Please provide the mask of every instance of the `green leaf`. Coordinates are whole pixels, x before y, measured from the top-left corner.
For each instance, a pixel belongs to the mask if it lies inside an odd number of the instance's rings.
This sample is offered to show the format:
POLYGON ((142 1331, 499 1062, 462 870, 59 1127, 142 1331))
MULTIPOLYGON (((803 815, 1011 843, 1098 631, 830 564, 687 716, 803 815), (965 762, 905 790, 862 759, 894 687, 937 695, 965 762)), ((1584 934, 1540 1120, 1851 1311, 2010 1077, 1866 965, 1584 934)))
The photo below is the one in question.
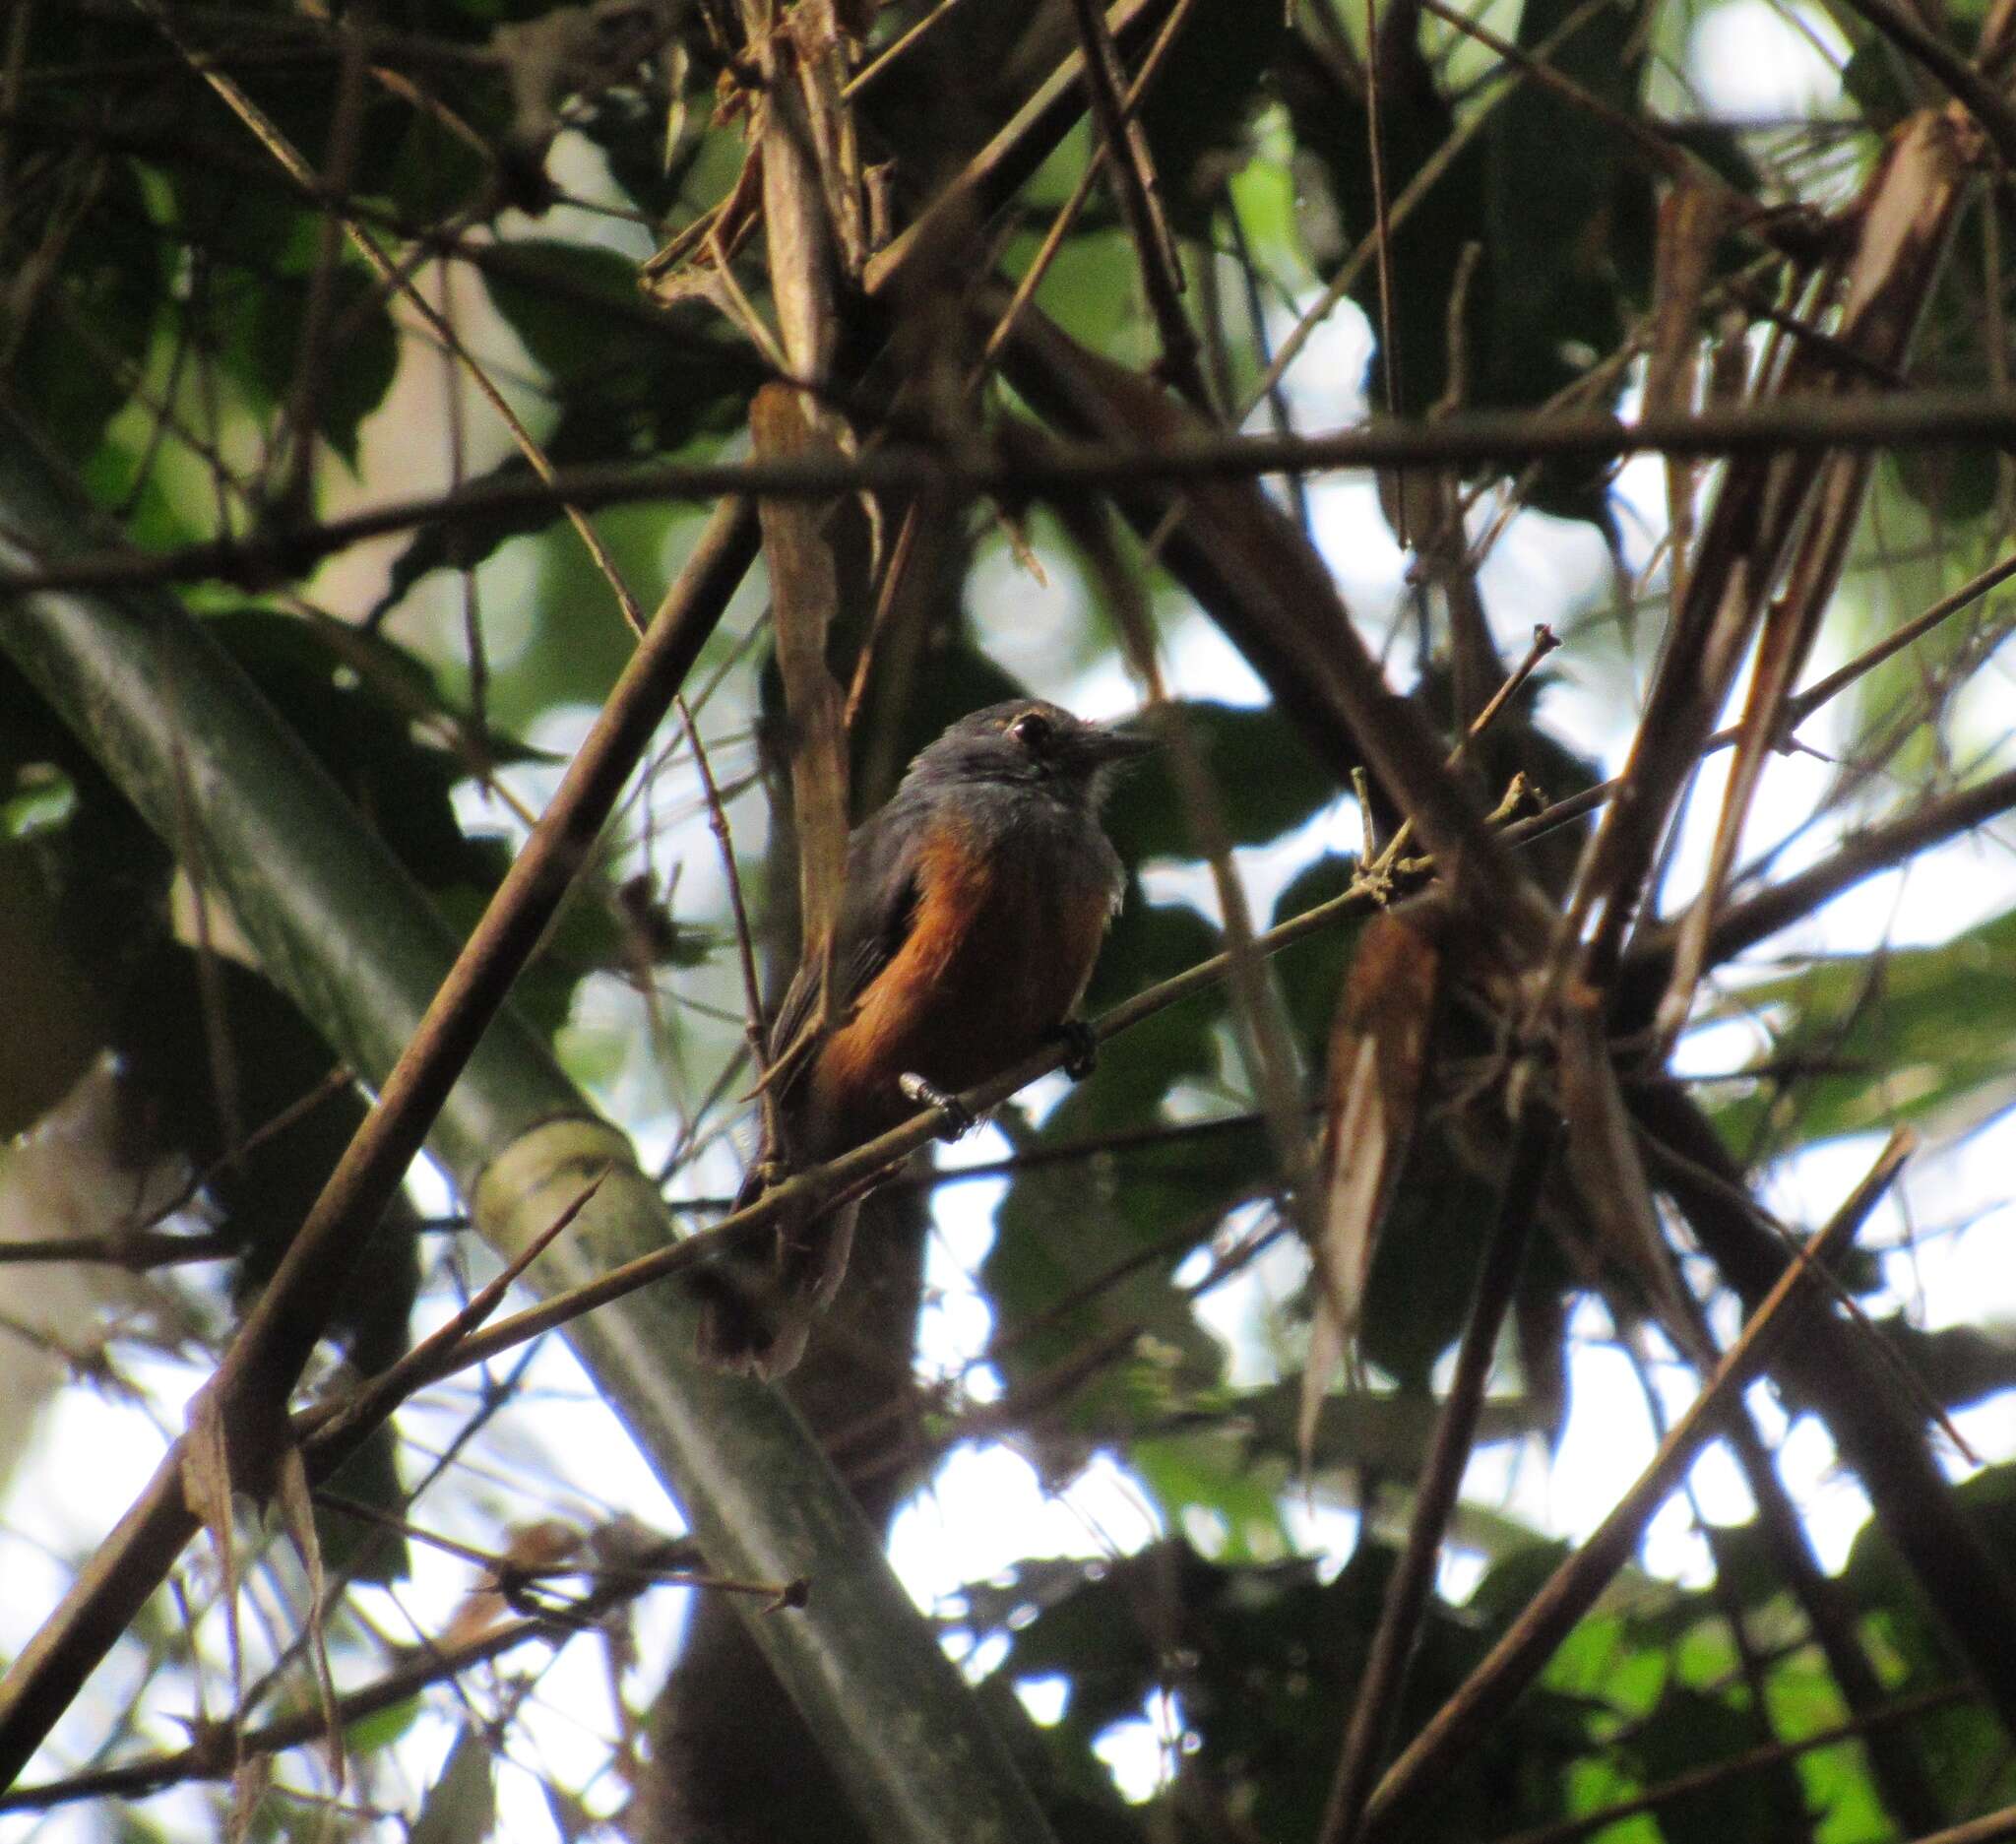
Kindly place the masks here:
MULTIPOLYGON (((1984 325, 1981 309, 1983 280, 1993 275, 1992 256, 2000 259, 2001 273, 1994 286, 2006 290, 2010 284, 2010 239, 2016 235, 2016 213, 1991 193, 1977 201, 1961 218, 1950 256, 1938 272, 1912 355, 1912 376, 1929 388, 1958 392, 1999 389, 2011 356, 2007 332, 1995 320, 1984 325), (1992 335, 1999 332, 2003 350, 1997 355, 1992 335), (1991 236, 1986 214, 1995 213, 1991 236)), ((1905 451, 1889 458, 1888 471, 1905 492, 1938 520, 1940 533, 1950 544, 1957 537, 1953 525, 1984 520, 1994 506, 1997 489, 2011 463, 2009 446, 1972 445, 1951 450, 1905 451)))
MULTIPOLYGON (((1005 1330, 1032 1326, 1000 1359, 1005 1373, 1023 1381, 1133 1327, 1150 1333, 1174 1368, 1163 1368, 1156 1354, 1130 1368, 1112 1369, 1071 1399, 1080 1420, 1166 1414, 1167 1391, 1214 1382, 1222 1356, 1167 1278, 1236 1191, 1264 1169, 1264 1140, 1250 1133, 1172 1138, 1057 1163, 1033 1165, 1018 1175, 998 1214, 999 1231, 981 1275, 1005 1330), (1123 1274, 1112 1273, 1131 1254, 1145 1262, 1123 1274), (1067 1294, 1076 1302, 1067 1311, 1057 1310, 1067 1294)), ((1037 1152, 1168 1124, 1163 1104, 1174 1085, 1217 1069, 1213 1018, 1223 1015, 1223 994, 1214 992, 1169 1008, 1102 1046, 1098 1070, 1070 1092, 1035 1132, 1017 1136, 1017 1151, 1037 1152)), ((1217 934, 1194 910, 1133 903, 1124 908, 1087 1002, 1092 1012, 1212 952, 1217 934)))
POLYGON ((1289 1554, 1292 1546, 1276 1500, 1285 1473, 1270 1467, 1262 1478, 1249 1464, 1241 1443, 1231 1431, 1212 1429, 1186 1434, 1136 1440, 1129 1449, 1129 1460, 1171 1525, 1186 1530, 1195 1543, 1207 1531, 1212 1541, 1200 1544, 1217 1562, 1233 1563, 1278 1561, 1289 1554))
MULTIPOLYGON (((242 607, 210 619, 209 626, 414 876, 433 888, 492 869, 481 843, 466 839, 455 813, 451 790, 470 775, 470 767, 453 751, 415 736, 415 717, 434 712, 451 715, 424 665, 381 637, 345 635, 341 648, 330 635, 301 618, 242 607)), ((491 751, 499 760, 523 759, 525 751, 498 740, 491 751)))
MULTIPOLYGON (((68 225, 64 258, 39 287, 14 287, 0 303, 0 351, 9 355, 4 380, 73 463, 89 459, 113 414, 126 403, 148 354, 158 310, 166 286, 162 243, 132 165, 117 159, 93 163, 76 181, 83 208, 68 225)), ((27 157, 27 149, 14 149, 17 163, 27 157)))
MULTIPOLYGON (((1340 919, 1339 922, 1286 949, 1272 962, 1288 1013, 1300 1045, 1304 1066, 1319 1071, 1325 1068, 1330 1032, 1343 990, 1346 973, 1362 927, 1373 912, 1368 903, 1359 915, 1340 919)), ((1269 918, 1269 927, 1276 926, 1346 893, 1359 866, 1355 857, 1332 853, 1306 865, 1282 891, 1269 918)))
MULTIPOLYGON (((565 410, 598 415, 632 452, 670 451, 703 433, 739 426, 744 402, 765 374, 746 350, 721 330, 720 316, 694 302, 665 310, 654 307, 639 293, 636 266, 630 260, 592 246, 554 240, 521 240, 503 247, 483 265, 484 284, 493 303, 545 373, 565 410)), ((578 440, 568 459, 586 459, 578 440)))
POLYGON ((1200 235, 1207 229, 1225 170, 1240 162, 1244 127, 1258 100, 1260 81, 1288 29, 1288 9, 1252 5, 1249 0, 1212 0, 1193 8, 1141 105, 1139 116, 1148 140, 1159 186, 1173 225, 1181 235, 1200 235))
POLYGON ((1762 1083, 1720 1101, 1715 1114, 1732 1145, 1750 1145, 1768 1111, 1803 1144, 1914 1121, 1940 1138, 1976 1125, 2006 1107, 2016 1092, 2016 983, 2005 977, 2016 951, 2016 912, 2010 912, 1936 947, 1822 960, 1797 974, 1745 986, 1731 1007, 1775 1021, 1775 1041, 1766 1058, 1778 1067, 1810 1059, 1816 1072, 1802 1075, 1782 1102, 1762 1083))
MULTIPOLYGON (((384 401, 398 365, 398 339, 382 285, 363 268, 341 262, 330 273, 325 341, 318 357, 317 431, 352 468, 356 467, 358 430, 362 420, 384 401)), ((302 362, 302 343, 313 286, 308 277, 268 276, 244 287, 241 311, 228 317, 235 333, 225 356, 263 404, 276 407, 291 402, 302 362)))
POLYGON ((408 1834, 409 1844, 484 1844, 496 1817, 494 1772, 490 1742, 479 1731, 466 1728, 460 1733, 434 1785, 430 1788, 408 1834))
MULTIPOLYGON (((1230 842, 1236 846, 1264 844, 1302 823, 1337 796, 1338 789, 1328 772, 1311 756, 1294 728, 1275 706, 1239 707, 1205 701, 1189 701, 1170 714, 1197 749, 1206 776, 1217 791, 1230 842)), ((1137 864, 1153 858, 1199 858, 1200 842, 1169 758, 1173 744, 1138 766, 1117 785, 1104 809, 1107 829, 1126 861, 1137 864)))
POLYGON ((416 1695, 361 1718, 346 1727, 345 1733, 346 1747, 353 1755, 365 1756, 391 1746, 409 1733, 426 1707, 425 1698, 416 1695))
MULTIPOLYGON (((1805 1812, 1803 1790, 1793 1762, 1780 1760, 1703 1791, 1667 1799, 1659 1808, 1660 1833, 1668 1844, 1770 1844, 1802 1830, 1805 1812)), ((1647 1723, 1635 1733, 1631 1746, 1641 1779, 1657 1785, 1697 1768, 1709 1766, 1773 1739, 1756 1714, 1704 1691, 1671 1686, 1647 1723)))
MULTIPOLYGON (((1531 81, 1516 87, 1485 127, 1484 226, 1489 250, 1493 324, 1486 350, 1486 388, 1494 404, 1536 406, 1581 374, 1577 349, 1592 358, 1614 351, 1622 338, 1625 300, 1644 300, 1651 290, 1652 185, 1616 128, 1588 109, 1564 105, 1556 94, 1531 81)), ((1639 5, 1611 0, 1568 33, 1548 57, 1551 68, 1611 109, 1636 116, 1643 51, 1639 5)), ((1521 11, 1518 43, 1535 51, 1578 10, 1571 0, 1531 0, 1521 11)))
MULTIPOLYGON (((1072 1686, 1064 1718, 1049 1734, 1056 1748, 1087 1753, 1104 1728, 1137 1715, 1152 1691, 1175 1688, 1191 1735, 1178 1761, 1213 1799, 1241 1813, 1255 1837, 1313 1837, 1320 1825, 1338 1746, 1391 1573, 1394 1553, 1375 1542, 1362 1543, 1346 1569, 1325 1583, 1310 1560, 1229 1567, 1205 1561, 1186 1544, 1172 1539, 1116 1562, 1079 1564, 1079 1580, 1054 1574, 1035 1597, 1040 1611, 1016 1625, 1002 1673, 1015 1678, 1063 1675, 1072 1686)), ((1454 1839, 1490 1836, 1563 1815, 1563 1769, 1589 1746, 1587 1703, 1544 1688, 1535 1690, 1448 1775, 1424 1835, 1454 1839)), ((1488 1639, 1476 1619, 1435 1599, 1426 1612, 1399 1720, 1404 1733, 1416 1731, 1481 1656, 1488 1639)))
MULTIPOLYGON (((1451 306, 1467 246, 1481 250, 1460 319, 1469 408, 1539 407, 1619 345, 1630 311, 1650 290, 1652 185, 1614 126, 1530 81, 1513 88, 1390 238, 1391 264, 1361 263, 1352 292, 1382 342, 1372 366, 1371 395, 1405 414, 1425 414, 1444 398, 1451 376, 1451 306)), ((1311 204, 1310 254, 1325 275, 1375 234, 1379 221, 1367 109, 1361 92, 1311 46, 1292 39, 1276 70, 1297 142, 1328 190, 1333 222, 1311 204)), ((1419 8, 1400 3, 1384 9, 1372 51, 1380 82, 1380 171, 1389 205, 1443 149, 1456 126, 1456 113, 1421 46, 1419 8)), ((1614 110, 1637 117, 1644 56, 1639 7, 1617 1, 1585 19, 1547 53, 1547 64, 1614 110)), ((1606 475, 1581 464, 1544 469, 1525 497, 1547 510, 1595 522, 1610 536, 1606 475)), ((1518 44, 1532 52, 1571 16, 1571 0, 1531 0, 1520 12, 1518 44)), ((1614 403, 1622 377, 1586 409, 1614 403)))

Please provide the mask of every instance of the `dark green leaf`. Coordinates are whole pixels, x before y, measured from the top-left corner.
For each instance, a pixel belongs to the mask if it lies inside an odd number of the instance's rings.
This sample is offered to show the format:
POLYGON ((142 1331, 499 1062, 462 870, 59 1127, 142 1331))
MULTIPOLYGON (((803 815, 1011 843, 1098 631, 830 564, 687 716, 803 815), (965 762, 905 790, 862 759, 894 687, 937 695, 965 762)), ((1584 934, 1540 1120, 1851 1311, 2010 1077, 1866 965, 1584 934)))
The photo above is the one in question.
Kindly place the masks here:
POLYGON ((1776 1041, 1768 1056, 1780 1068, 1812 1057, 1815 1072, 1796 1077, 1795 1108, 1782 1103, 1762 1084, 1723 1101, 1717 1116, 1734 1145, 1748 1145, 1766 1109, 1782 1106, 1801 1144, 1917 1120, 1946 1134, 1978 1123, 2007 1106, 2016 1090, 2009 1074, 2016 1060, 2016 985, 2004 976, 2016 952, 2016 912, 2009 913, 1934 948, 1889 950, 1874 961, 1860 956, 1820 961, 1802 973, 1743 987, 1744 1012, 1776 1021, 1776 1041))
POLYGON ((1288 30, 1288 10, 1253 6, 1246 0, 1213 0, 1193 8, 1139 110, 1162 194, 1175 227, 1183 234, 1201 234, 1208 224, 1226 169, 1239 159, 1244 125, 1259 99, 1259 83, 1288 30))
MULTIPOLYGON (((1009 1375, 1025 1379, 1133 1326, 1150 1333, 1181 1361, 1174 1372, 1146 1367, 1112 1374, 1073 1400, 1086 1416, 1102 1404, 1115 1416, 1164 1410, 1163 1390, 1215 1379, 1220 1354, 1167 1280, 1192 1245, 1206 1238, 1228 1199, 1263 1169, 1259 1136, 1213 1137, 1181 1137, 1031 1168, 1019 1175, 998 1214, 999 1233, 981 1273, 1005 1330, 1036 1324, 1001 1360, 1009 1375), (1064 1297, 1110 1276, 1110 1281, 1066 1312, 1055 1311, 1064 1297), (1121 1276, 1112 1272, 1129 1255, 1143 1262, 1121 1276)), ((1224 1001, 1215 993, 1168 1009, 1104 1045, 1096 1073, 1073 1089, 1035 1133, 1019 1137, 1018 1150, 1036 1152, 1166 1124, 1163 1103, 1173 1085, 1216 1068, 1211 1022, 1224 1001)), ((1217 937, 1195 911, 1134 904, 1122 912, 1088 1009, 1100 1010, 1107 992, 1128 993, 1210 953, 1217 937)))
MULTIPOLYGON (((1169 715, 1189 736, 1217 793, 1232 845, 1264 844, 1312 816, 1339 793, 1329 774, 1312 758, 1288 720, 1274 706, 1242 707, 1193 700, 1169 715)), ((1134 769, 1116 788, 1106 808, 1107 831, 1131 864, 1159 857, 1199 858, 1200 843, 1166 749, 1134 769)))
MULTIPOLYGON (((1659 1809, 1660 1831, 1670 1844, 1773 1844, 1803 1829, 1804 1795, 1795 1766, 1783 1760, 1703 1791, 1666 1800, 1659 1809)), ((1673 1686, 1635 1737, 1631 1747, 1644 1781, 1659 1784, 1774 1739, 1758 1714, 1739 1709, 1727 1699, 1673 1686)))
MULTIPOLYGON (((352 467, 356 464, 358 425, 383 401, 397 367, 398 340, 382 286, 365 270, 341 263, 330 274, 325 342, 317 358, 317 430, 352 467)), ((228 316, 235 335, 225 353, 264 407, 291 405, 303 357, 302 348, 312 285, 307 277, 271 276, 244 285, 239 308, 228 316)))
MULTIPOLYGON (((1278 954, 1273 963, 1290 1017, 1298 1038, 1305 1066, 1315 1071, 1324 1068, 1330 1032, 1343 990, 1345 975, 1361 929, 1373 912, 1369 903, 1358 915, 1342 918, 1335 924, 1278 954)), ((1268 922, 1275 926, 1345 894, 1352 884, 1359 861, 1354 858, 1330 853, 1306 865, 1281 892, 1268 922)))
MULTIPOLYGON (((348 635, 340 649, 331 637, 302 619, 246 608, 212 618, 212 630, 418 880, 435 887, 489 868, 479 845, 466 840, 453 808, 452 789, 470 774, 469 766, 450 750, 415 738, 415 717, 446 710, 424 667, 387 640, 348 635)), ((491 751, 498 760, 521 759, 523 752, 500 742, 491 751)))
MULTIPOLYGON (((165 283, 162 241, 148 212, 135 169, 122 160, 82 162, 71 177, 76 193, 64 207, 64 260, 33 287, 34 273, 19 277, 0 304, 0 351, 9 355, 4 381, 72 461, 90 458, 110 418, 128 400, 147 355, 165 283)), ((53 220, 45 226, 50 236, 60 233, 53 220)))
MULTIPOLYGON (((525 239, 505 246, 483 264, 483 277, 491 299, 551 382, 565 409, 612 417, 633 453, 670 451, 702 433, 737 426, 747 396, 764 374, 743 347, 721 332, 719 317, 693 303, 674 309, 655 309, 639 292, 636 266, 628 260, 584 244, 525 239)), ((586 459, 577 448, 569 459, 586 459)))

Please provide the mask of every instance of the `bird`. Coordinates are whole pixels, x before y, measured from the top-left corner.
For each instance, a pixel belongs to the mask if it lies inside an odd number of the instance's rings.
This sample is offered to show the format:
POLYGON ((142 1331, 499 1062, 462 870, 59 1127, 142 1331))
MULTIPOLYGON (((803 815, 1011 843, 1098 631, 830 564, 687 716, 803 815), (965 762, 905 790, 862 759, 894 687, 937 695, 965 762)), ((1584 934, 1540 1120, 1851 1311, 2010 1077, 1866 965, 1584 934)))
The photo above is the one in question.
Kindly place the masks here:
MULTIPOLYGON (((1157 746, 1150 735, 1081 720, 1052 702, 1020 698, 991 705, 958 720, 914 759, 888 802, 851 832, 833 943, 829 1022, 819 1020, 820 966, 812 955, 797 970, 768 1034, 771 1093, 765 1143, 735 1201, 741 1209, 793 1170, 826 1162, 880 1135, 931 1104, 943 1108, 949 1134, 971 1124, 953 1099, 1057 1040, 1065 1043, 1073 1075, 1090 1069, 1091 1035, 1076 1013, 1124 888, 1125 869, 1099 817, 1115 774, 1157 746)), ((859 1199, 787 1209, 753 1251, 728 1253, 695 1270, 701 1358, 722 1368, 776 1378, 798 1363, 814 1318, 831 1301, 845 1275, 859 1199)))

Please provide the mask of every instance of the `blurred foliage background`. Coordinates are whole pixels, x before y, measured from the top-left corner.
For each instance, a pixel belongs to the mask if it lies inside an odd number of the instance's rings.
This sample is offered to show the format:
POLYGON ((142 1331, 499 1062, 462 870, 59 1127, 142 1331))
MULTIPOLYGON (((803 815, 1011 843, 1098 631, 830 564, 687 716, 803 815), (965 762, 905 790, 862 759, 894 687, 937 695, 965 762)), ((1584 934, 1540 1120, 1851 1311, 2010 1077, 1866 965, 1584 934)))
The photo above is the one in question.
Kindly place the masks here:
MULTIPOLYGON (((779 373, 778 301, 748 161, 762 46, 722 0, 379 0, 375 6, 14 0, 0 42, 0 429, 87 493, 107 554, 247 540, 239 564, 177 573, 176 591, 459 929, 502 873, 633 640, 607 579, 551 502, 290 549, 333 518, 468 484, 537 477, 498 405, 554 468, 744 457, 754 390, 779 373)), ((1016 112, 1073 50, 1072 10, 1051 0, 801 2, 787 15, 809 66, 848 75, 860 248, 839 250, 825 410, 871 453, 885 439, 970 456, 1044 422, 1098 436, 1023 347, 982 355, 1007 288, 1041 264, 1026 325, 1188 397, 1198 427, 1326 430, 1366 416, 1631 413, 1651 359, 1717 354, 1738 374, 1798 321, 1815 254, 1854 231, 1849 210, 1900 122, 1944 100, 1884 0, 1190 0, 1138 113, 1195 355, 1172 354, 1121 194, 1102 175, 1050 251, 1043 242, 1100 145, 1075 92, 1034 130, 1016 112), (1663 269, 1660 223, 1686 182, 1722 188, 1690 292, 1663 269), (883 274, 889 240, 948 196, 924 257, 883 274), (1316 337, 1276 381, 1273 355, 1310 309, 1316 337)), ((980 1685, 1064 1843, 1320 1837, 1341 1745, 1492 1212, 1492 1187, 1434 1134, 1418 1146, 1380 1239, 1350 1385, 1323 1406, 1306 1487, 1297 1476, 1308 1269, 1226 987, 1216 986, 1114 1039, 1084 1084, 1033 1092, 888 1192, 800 1405, 878 1522, 894 1521, 927 1615, 980 1685)), ((24 1255, 4 1268, 10 1459, 4 1645, 14 1650, 127 1497, 363 1113, 306 1016, 250 965, 207 875, 200 837, 164 841, 0 655, 0 1237, 108 1239, 91 1262, 24 1255)), ((1830 1431, 1791 1392, 1753 1392, 1757 1467, 1706 1464, 1629 1568, 1418 1818, 1412 1835, 1844 1843, 1916 1835, 2016 1802, 2016 1754, 1919 1577, 1832 1469, 1830 1431)), ((1672 1066, 1761 1195, 1795 1226, 1822 1219, 1887 1130, 1918 1125, 1932 1149, 1848 1269, 1873 1336, 1908 1364, 1988 1464, 1954 1460, 1959 1513, 2016 1566, 2007 1296, 1968 1291, 2010 1223, 2003 1117, 2016 1069, 2016 878, 1993 821, 1718 969, 1672 1066)), ((352 1778, 277 1753, 268 1779, 194 1768, 143 1801, 78 1781, 56 1835, 863 1838, 716 1596, 658 1589, 410 1694, 351 1728, 352 1778)), ((1544 802, 1614 773, 1668 624, 1670 510, 1656 460, 1275 479, 1269 531, 1322 559, 1398 692, 1446 732, 1551 623, 1564 644, 1486 735, 1473 788, 1488 806, 1522 771, 1544 802)), ((669 725, 520 985, 516 1003, 702 1224, 732 1193, 752 1141, 736 928, 685 731, 669 725)), ((622 1554, 678 1515, 632 1476, 621 1433, 557 1348, 428 1393, 322 1506, 338 1684, 353 1692, 510 1610, 465 1600, 487 1558, 622 1554)), ((1094 716, 1143 696, 1083 520, 1022 497, 845 499, 830 516, 845 593, 829 658, 850 690, 853 811, 955 715, 1021 690, 1094 716)), ((1236 869, 1256 925, 1284 920, 1349 887, 1366 815, 1276 660, 1176 567, 1122 542, 1217 812, 1200 818, 1167 759, 1119 790, 1108 829, 1131 867, 1087 1009, 1097 1013, 1224 945, 1210 854, 1236 869)), ((1412 1735, 1487 1653, 1695 1385, 1684 1354, 1543 1238, 1526 1266, 1464 1501, 1399 1712, 1412 1735), (1599 1458, 1549 1500, 1560 1444, 1582 1415, 1599 1458)), ((1747 836, 1741 892, 1821 860, 1877 822, 2008 766, 2004 600, 1986 596, 1866 674, 1774 761, 1747 836)), ((2008 543, 2016 477, 1992 447, 1911 449, 1880 461, 1819 658, 1838 664, 1964 583, 2008 543)), ((760 565, 685 687, 728 827, 768 992, 795 959, 788 726, 760 565)), ((182 1714, 229 1700, 216 1571, 196 1554, 55 1734, 31 1781, 175 1753, 182 1714)), ((378 1370, 495 1268, 422 1174, 329 1320, 327 1367, 378 1370)), ((2007 176, 1984 161, 1903 380, 1979 393, 2007 387, 2007 176)), ((307 1585, 282 1545, 260 1553, 246 1587, 250 1723, 313 1702, 299 1642, 307 1585)), ((1270 989, 1312 1111, 1355 933, 1333 927, 1271 963, 1270 989)), ((691 547, 705 509, 663 497, 592 515, 614 569, 648 608, 691 547)), ((1659 902, 1676 915, 1697 888, 1709 820, 1674 825, 1659 902)), ((1714 1263, 1681 1238, 1685 1281, 1721 1337, 1739 1308, 1714 1263)), ((1984 9, 1914 10, 1920 33, 1973 55, 1984 9)), ((1113 17, 1129 74, 1172 10, 1124 5, 1113 17)), ((1559 834, 1530 856, 1557 898, 1582 838, 1559 834)))

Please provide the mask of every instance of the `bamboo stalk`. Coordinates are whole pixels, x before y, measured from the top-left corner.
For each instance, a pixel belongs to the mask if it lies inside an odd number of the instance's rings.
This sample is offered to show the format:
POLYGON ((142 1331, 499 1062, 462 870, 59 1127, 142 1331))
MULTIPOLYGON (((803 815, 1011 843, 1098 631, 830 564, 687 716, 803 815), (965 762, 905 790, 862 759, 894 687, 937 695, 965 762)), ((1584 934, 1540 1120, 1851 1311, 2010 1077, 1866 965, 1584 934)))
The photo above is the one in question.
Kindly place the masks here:
MULTIPOLYGON (((569 1329, 583 1363, 689 1522, 713 1569, 741 1579, 808 1579, 812 1603, 800 1613, 749 1616, 756 1634, 859 1809, 874 1813, 879 1836, 920 1843, 1043 1838, 1046 1827, 1004 1749, 887 1564, 879 1544, 798 1418, 770 1389, 701 1368, 692 1358, 693 1310, 682 1290, 660 1288, 625 1299, 569 1329)), ((39 592, 0 605, 0 641, 139 807, 173 839, 178 778, 220 882, 270 971, 369 1083, 385 1079, 454 959, 455 942, 418 891, 231 665, 178 606, 155 597, 39 592)), ((475 1049, 429 1140, 474 1206, 478 1225, 508 1258, 581 1187, 583 1156, 615 1168, 580 1224, 531 1270, 535 1291, 559 1289, 672 1239, 666 1211, 619 1134, 598 1122, 536 1035, 506 1008, 475 1049)), ((9 1780, 127 1621, 119 1610, 146 1597, 196 1526, 176 1494, 142 1500, 86 1574, 63 1671, 41 1682, 0 1753, 0 1777, 9 1780), (116 1556, 136 1549, 160 1559, 158 1572, 119 1574, 116 1556)), ((33 570, 92 540, 90 525, 17 430, 0 430, 0 566, 33 570)), ((724 604, 749 560, 752 523, 730 518, 695 595, 724 604)), ((667 704, 684 668, 662 674, 667 704)))

